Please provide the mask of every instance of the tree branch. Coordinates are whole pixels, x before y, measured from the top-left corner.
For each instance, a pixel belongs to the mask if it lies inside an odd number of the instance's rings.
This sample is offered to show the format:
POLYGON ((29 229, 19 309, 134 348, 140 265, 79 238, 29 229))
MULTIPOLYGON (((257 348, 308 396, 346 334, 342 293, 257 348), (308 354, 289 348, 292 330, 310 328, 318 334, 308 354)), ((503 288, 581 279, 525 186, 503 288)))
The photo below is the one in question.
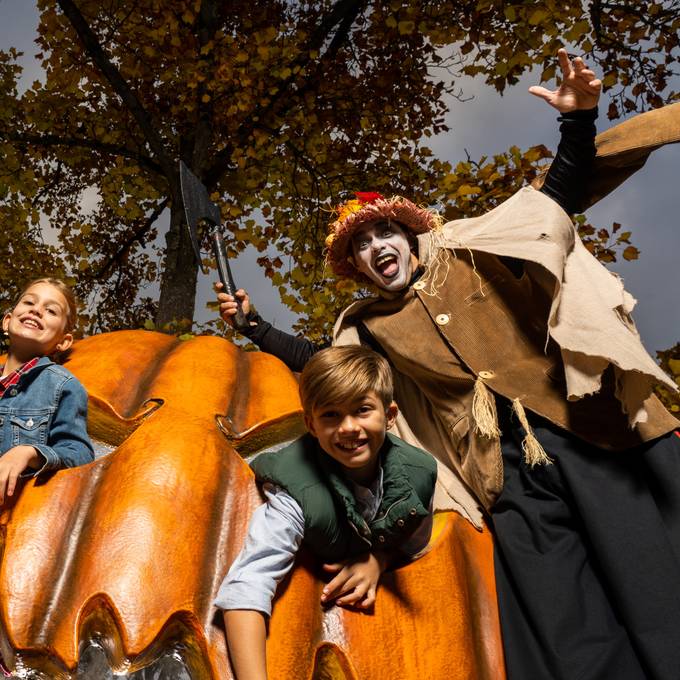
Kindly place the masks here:
MULTIPOLYGON (((206 86, 206 81, 200 81, 196 89, 195 98, 197 116, 194 125, 181 141, 181 157, 187 162, 194 173, 200 177, 205 169, 209 156, 209 150, 212 138, 212 120, 214 105, 214 101, 211 96, 206 104, 203 100, 204 95, 209 93, 206 86)), ((194 26, 198 42, 196 60, 201 59, 202 49, 214 36, 217 29, 218 9, 216 0, 202 0, 200 10, 197 15, 194 26)), ((211 68, 214 72, 215 64, 213 59, 211 68)))
POLYGON ((347 38, 352 25, 361 11, 363 3, 355 1, 346 3, 347 6, 342 15, 342 21, 325 54, 324 59, 331 59, 335 57, 339 49, 343 45, 347 38))
MULTIPOLYGON (((305 67, 311 60, 310 51, 317 50, 328 40, 334 27, 340 22, 339 27, 323 57, 319 57, 319 67, 307 76, 305 83, 294 92, 298 96, 317 83, 322 61, 328 58, 334 58, 337 52, 348 36, 351 26, 366 4, 366 0, 338 0, 331 10, 310 37, 308 48, 302 51, 291 64, 291 75, 283 82, 277 94, 273 97, 265 108, 254 110, 247 123, 242 125, 236 133, 240 139, 247 139, 256 125, 253 119, 262 120, 271 113, 276 111, 282 102, 288 102, 290 95, 290 87, 298 77, 295 71, 295 66, 305 67)), ((215 156, 212 164, 205 174, 204 181, 208 189, 212 189, 224 173, 230 168, 232 148, 227 146, 215 156)))
POLYGON ((164 143, 157 131, 149 115, 116 67, 107 56, 97 38, 73 0, 56 0, 60 7, 80 38, 87 53, 108 81, 115 93, 119 96, 134 118, 157 160, 160 167, 168 180, 173 194, 177 184, 177 172, 170 154, 166 151, 164 143))
POLYGON ((102 266, 94 273, 90 276, 94 280, 101 280, 109 271, 116 262, 120 262, 127 254, 135 241, 140 241, 152 227, 169 202, 169 198, 165 197, 155 208, 149 217, 138 227, 131 234, 120 246, 116 252, 110 256, 102 266))
POLYGON ((133 160, 155 173, 164 174, 161 166, 148 156, 123 146, 107 143, 97 140, 82 138, 61 137, 53 134, 39 135, 2 131, 0 137, 12 142, 30 144, 41 146, 63 146, 71 148, 82 148, 94 150, 106 154, 120 156, 133 160))

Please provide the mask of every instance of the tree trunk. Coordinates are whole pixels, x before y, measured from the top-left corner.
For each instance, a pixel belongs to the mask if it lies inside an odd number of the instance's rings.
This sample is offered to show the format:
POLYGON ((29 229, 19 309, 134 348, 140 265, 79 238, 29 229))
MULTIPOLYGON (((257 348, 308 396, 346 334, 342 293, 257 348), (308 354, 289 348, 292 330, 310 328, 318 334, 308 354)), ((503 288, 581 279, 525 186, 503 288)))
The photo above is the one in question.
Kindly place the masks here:
POLYGON ((167 247, 162 275, 159 301, 156 319, 156 324, 159 329, 169 323, 185 320, 193 320, 195 301, 198 268, 182 209, 181 203, 173 202, 171 209, 170 227, 166 237, 167 247))

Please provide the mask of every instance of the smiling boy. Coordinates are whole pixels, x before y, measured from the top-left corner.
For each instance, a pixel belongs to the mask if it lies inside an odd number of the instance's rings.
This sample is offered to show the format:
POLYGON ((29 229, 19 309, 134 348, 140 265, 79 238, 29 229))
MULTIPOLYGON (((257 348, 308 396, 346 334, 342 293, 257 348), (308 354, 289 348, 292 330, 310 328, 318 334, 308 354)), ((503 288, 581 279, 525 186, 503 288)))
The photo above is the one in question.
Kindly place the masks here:
POLYGON ((268 501, 253 514, 245 546, 231 567, 219 591, 215 604, 223 610, 232 665, 237 678, 266 679, 265 649, 266 625, 276 587, 292 566, 298 548, 304 543, 334 576, 322 591, 321 602, 367 609, 373 606, 380 575, 396 555, 407 557, 418 554, 428 543, 432 526, 431 505, 437 473, 435 460, 428 454, 387 433, 397 416, 390 369, 385 358, 363 347, 334 347, 319 352, 307 363, 300 380, 300 393, 308 434, 281 451, 262 454, 251 465, 268 501))

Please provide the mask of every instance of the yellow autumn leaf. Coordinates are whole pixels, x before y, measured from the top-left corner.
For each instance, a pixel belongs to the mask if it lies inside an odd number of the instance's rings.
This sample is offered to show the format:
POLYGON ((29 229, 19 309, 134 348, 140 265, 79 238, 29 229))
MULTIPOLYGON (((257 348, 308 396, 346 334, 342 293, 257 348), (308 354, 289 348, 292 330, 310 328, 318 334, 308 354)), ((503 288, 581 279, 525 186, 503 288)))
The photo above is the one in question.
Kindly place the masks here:
POLYGON ((482 189, 480 187, 468 185, 469 184, 465 184, 458 188, 456 195, 460 196, 475 195, 481 193, 482 189))
POLYGON ((624 249, 622 256, 625 260, 630 261, 638 259, 640 251, 634 246, 629 246, 624 249))
POLYGON ((602 83, 604 87, 610 87, 616 84, 617 80, 617 77, 616 73, 609 73, 602 79, 602 83))
POLYGON ((533 12, 529 18, 529 24, 535 26, 539 24, 545 20, 549 15, 547 11, 543 9, 538 9, 533 12))

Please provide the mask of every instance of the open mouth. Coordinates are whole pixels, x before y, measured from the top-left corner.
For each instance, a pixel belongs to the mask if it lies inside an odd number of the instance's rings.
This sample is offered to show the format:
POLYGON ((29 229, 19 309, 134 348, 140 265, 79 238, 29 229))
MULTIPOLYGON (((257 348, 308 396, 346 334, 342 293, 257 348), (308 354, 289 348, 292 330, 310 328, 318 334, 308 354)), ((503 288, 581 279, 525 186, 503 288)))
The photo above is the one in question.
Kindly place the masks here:
POLYGON ((32 317, 28 317, 21 320, 22 325, 31 328, 42 330, 42 326, 37 320, 32 317))
POLYGON ((375 260, 375 267, 384 278, 393 278, 398 272, 399 266, 397 256, 392 253, 385 253, 378 256, 375 260))
POLYGON ((335 445, 344 451, 350 453, 354 452, 365 445, 368 440, 364 438, 345 442, 339 442, 335 445))

